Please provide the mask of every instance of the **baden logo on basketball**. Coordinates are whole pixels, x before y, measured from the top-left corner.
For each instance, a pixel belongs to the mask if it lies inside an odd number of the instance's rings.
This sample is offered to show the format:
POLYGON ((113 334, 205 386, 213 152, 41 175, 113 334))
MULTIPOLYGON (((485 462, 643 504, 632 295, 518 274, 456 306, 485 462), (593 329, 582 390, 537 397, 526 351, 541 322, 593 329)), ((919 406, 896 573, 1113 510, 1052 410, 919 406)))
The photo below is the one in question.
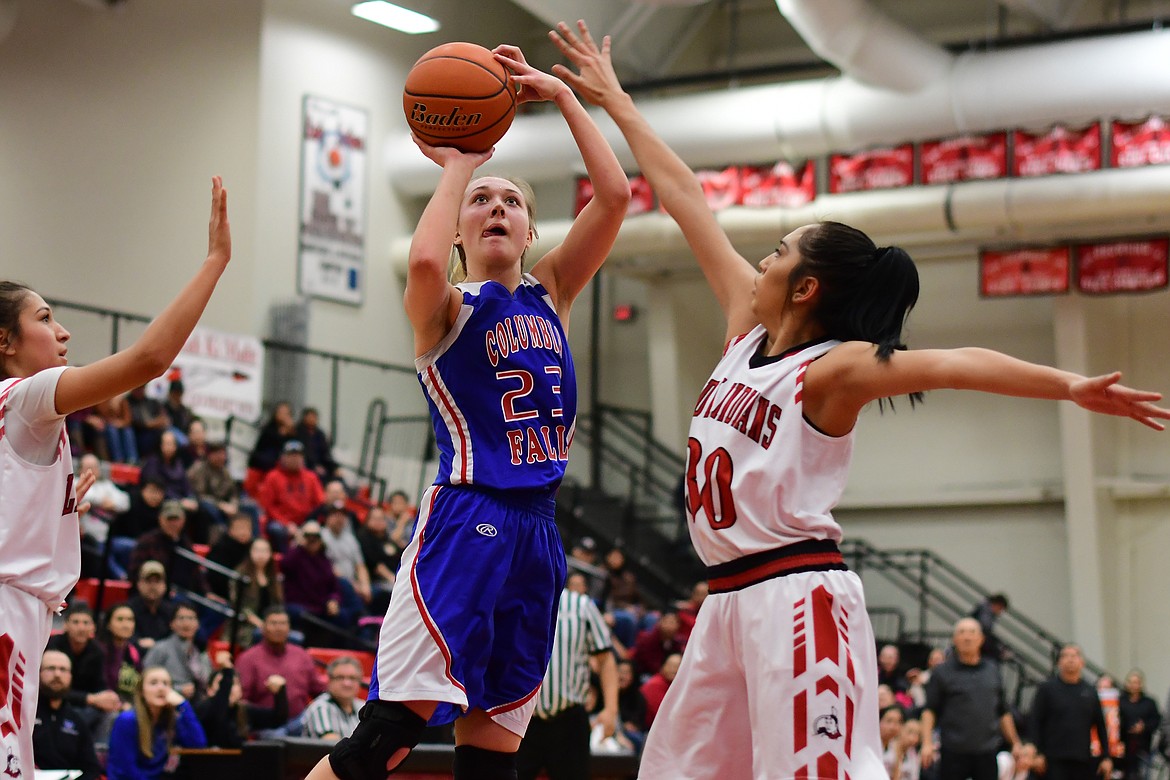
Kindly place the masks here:
POLYGON ((497 529, 493 526, 487 523, 482 523, 476 526, 476 531, 480 534, 486 537, 495 537, 498 533, 497 529))
POLYGON ((447 113, 428 111, 426 104, 416 102, 408 118, 412 123, 428 127, 470 127, 480 124, 482 117, 482 113, 469 113, 462 111, 458 106, 452 109, 447 113))

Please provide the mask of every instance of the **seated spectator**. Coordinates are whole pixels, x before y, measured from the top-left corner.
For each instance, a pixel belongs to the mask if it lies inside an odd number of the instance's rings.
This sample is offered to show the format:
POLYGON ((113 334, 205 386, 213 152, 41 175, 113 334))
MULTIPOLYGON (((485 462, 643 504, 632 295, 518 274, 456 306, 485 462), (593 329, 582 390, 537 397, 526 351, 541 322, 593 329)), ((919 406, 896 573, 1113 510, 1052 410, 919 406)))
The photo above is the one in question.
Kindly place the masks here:
POLYGON ((367 514, 365 523, 357 530, 355 535, 360 547, 364 564, 369 575, 373 596, 368 610, 373 614, 384 614, 389 602, 389 597, 394 585, 402 550, 392 538, 385 512, 376 506, 371 508, 367 514))
POLYGON ((33 738, 34 756, 37 770, 73 769, 82 771, 79 780, 98 780, 103 772, 96 755, 93 735, 83 716, 66 699, 71 686, 72 672, 69 657, 60 651, 46 650, 42 657, 40 669, 40 687, 33 738))
POLYGON ((350 656, 343 656, 330 661, 326 670, 328 681, 326 691, 314 699, 305 710, 303 718, 305 736, 333 741, 351 736, 359 721, 358 713, 359 705, 355 703, 362 680, 362 666, 356 659, 350 656))
POLYGON ((206 738, 192 706, 173 688, 169 673, 164 668, 148 667, 144 671, 135 694, 133 707, 119 715, 115 722, 110 736, 106 769, 108 780, 153 780, 162 776, 168 767, 172 747, 202 748, 207 746, 206 738))
POLYGON ((157 560, 148 560, 142 564, 135 582, 135 593, 128 599, 127 604, 132 610, 135 620, 135 637, 139 647, 147 651, 158 641, 170 635, 170 625, 177 603, 168 595, 164 566, 157 560))
POLYGON ((130 508, 117 516, 110 525, 109 536, 110 549, 109 562, 111 576, 120 579, 134 579, 129 576, 130 557, 139 537, 159 527, 159 513, 165 498, 164 486, 159 480, 152 478, 140 480, 137 492, 131 494, 130 508))
POLYGON ((121 701, 117 693, 105 685, 104 658, 100 645, 95 638, 96 630, 92 612, 85 603, 74 603, 65 611, 64 633, 50 637, 46 648, 63 652, 69 659, 72 670, 72 686, 66 697, 68 701, 80 710, 91 728, 96 730, 102 723, 105 713, 115 713, 121 709, 121 701))
POLYGON ((207 439, 206 426, 203 420, 198 417, 193 417, 185 429, 186 437, 186 443, 180 445, 179 456, 188 472, 195 463, 206 459, 210 445, 207 439))
POLYGON ((306 515, 306 519, 316 521, 320 524, 324 525, 327 515, 334 510, 340 510, 344 512, 352 525, 358 525, 357 517, 347 508, 348 491, 343 481, 338 479, 334 479, 323 483, 323 495, 321 503, 316 506, 306 515))
POLYGON ((271 683, 271 676, 275 675, 285 680, 290 721, 287 731, 291 734, 300 734, 300 717, 311 699, 323 692, 325 688, 309 652, 288 642, 291 626, 288 614, 281 606, 271 606, 263 615, 262 641, 240 654, 236 659, 235 665, 243 690, 244 699, 251 704, 263 707, 274 707, 274 695, 271 683))
POLYGON ((187 534, 203 544, 208 540, 209 522, 201 511, 199 502, 187 478, 186 468, 178 454, 178 444, 172 431, 166 431, 160 436, 159 451, 145 458, 141 470, 141 477, 145 479, 155 479, 163 484, 166 499, 178 501, 186 512, 187 518, 187 534))
POLYGON ((658 672, 641 685, 640 691, 646 703, 646 717, 645 730, 649 730, 667 692, 677 673, 682 658, 680 653, 673 653, 667 656, 658 672))
MULTIPOLYGON (((206 457, 196 460, 187 470, 187 479, 203 511, 211 517, 214 524, 226 525, 241 509, 239 489, 235 480, 228 471, 228 455, 226 446, 221 440, 207 444, 206 457)), ((246 510, 252 519, 256 520, 254 508, 246 510)), ((254 528, 253 533, 257 533, 259 528, 254 528)))
POLYGON ((647 703, 641 692, 633 662, 623 660, 618 662, 618 679, 619 691, 618 695, 619 719, 622 731, 639 753, 645 740, 646 728, 647 703))
POLYGON ((111 461, 119 463, 137 464, 140 460, 131 411, 125 394, 121 394, 101 403, 95 409, 101 421, 108 456, 111 461))
POLYGON ((919 748, 921 743, 921 722, 916 719, 909 719, 904 722, 899 735, 895 759, 895 766, 899 768, 894 776, 894 780, 919 780, 920 768, 919 748))
POLYGON ((891 644, 886 644, 879 650, 878 659, 878 683, 888 685, 896 695, 901 694, 906 694, 909 688, 909 684, 902 671, 900 664, 900 652, 898 646, 891 644))
POLYGON ((179 502, 167 499, 159 510, 158 528, 141 536, 131 553, 128 573, 130 579, 137 579, 140 567, 149 559, 160 562, 169 576, 169 585, 202 594, 210 594, 203 570, 196 562, 178 554, 175 550, 182 549, 192 553, 191 545, 185 533, 186 512, 179 502))
POLYGON ((238 599, 241 630, 237 633, 236 643, 245 649, 253 644, 253 633, 263 628, 262 615, 272 606, 284 606, 282 579, 278 571, 270 543, 263 537, 257 537, 251 542, 247 558, 237 566, 236 571, 250 580, 244 586, 238 581, 231 581, 229 601, 235 609, 238 599), (237 594, 242 586, 243 594, 237 594))
POLYGON ((109 465, 93 454, 85 454, 80 458, 78 466, 80 474, 91 470, 97 478, 86 494, 86 500, 90 505, 90 510, 79 519, 84 534, 99 544, 104 545, 108 537, 110 525, 117 516, 129 510, 130 506, 130 496, 110 479, 109 465))
POLYGON ((304 466, 303 444, 293 438, 285 443, 278 466, 265 475, 258 489, 257 501, 268 518, 267 533, 275 548, 282 551, 287 548, 287 540, 297 527, 303 524, 312 510, 323 503, 324 491, 316 475, 304 466))
POLYGON ((305 465, 313 471, 323 483, 335 478, 338 466, 333 457, 332 448, 327 435, 319 426, 319 413, 314 407, 306 407, 302 412, 301 417, 294 434, 305 446, 305 465))
POLYGON ((628 646, 635 642, 639 631, 652 626, 643 624, 642 619, 644 612, 641 594, 634 573, 629 570, 624 550, 618 545, 607 551, 604 561, 605 578, 602 593, 602 604, 605 612, 612 614, 615 620, 615 630, 622 642, 628 646))
POLYGON ((199 627, 198 613, 191 605, 180 602, 177 606, 171 624, 171 635, 159 641, 147 652, 142 667, 161 667, 167 670, 175 688, 187 700, 198 701, 205 693, 211 674, 211 664, 206 652, 199 650, 195 645, 195 637, 199 627))
POLYGON ((684 642, 688 641, 698 616, 699 611, 708 594, 708 582, 700 581, 692 587, 690 598, 679 603, 677 607, 681 627, 680 632, 684 642))
POLYGON ((100 643, 104 656, 103 670, 105 687, 118 693, 124 704, 132 703, 133 695, 142 667, 143 651, 134 640, 135 628, 134 612, 128 604, 124 603, 112 607, 106 614, 100 643))
POLYGON ((182 402, 185 389, 182 379, 175 379, 168 384, 167 396, 163 403, 163 408, 170 421, 170 430, 174 435, 180 447, 185 447, 188 443, 187 432, 193 420, 197 419, 193 411, 182 402))
POLYGON ((332 507, 325 515, 325 522, 320 534, 325 546, 325 555, 329 559, 340 582, 342 599, 341 607, 343 612, 349 611, 352 618, 360 616, 372 597, 369 572, 366 567, 360 544, 352 530, 350 513, 342 507, 332 507))
POLYGON ((195 709, 210 746, 231 749, 241 748, 252 732, 280 727, 289 721, 288 704, 284 680, 278 675, 269 676, 267 684, 274 697, 274 706, 269 708, 255 706, 244 700, 242 686, 231 663, 230 653, 222 650, 216 659, 219 669, 212 674, 205 699, 196 705, 195 709))
POLYGON ((295 623, 310 637, 309 643, 315 645, 326 644, 318 628, 310 625, 304 625, 299 619, 304 612, 319 618, 334 621, 341 615, 341 584, 325 552, 319 523, 309 520, 301 529, 301 543, 292 547, 284 556, 281 563, 284 582, 286 606, 295 623))
POLYGON ((417 515, 415 508, 410 505, 408 497, 404 491, 396 490, 388 498, 386 509, 391 538, 400 550, 405 549, 411 540, 417 515))
POLYGON ((276 404, 269 419, 261 428, 247 464, 249 468, 265 473, 275 467, 283 451, 284 445, 290 440, 295 438, 295 425, 291 405, 284 400, 276 404))
MULTIPOLYGON (((242 513, 233 516, 227 527, 227 531, 210 549, 206 557, 210 561, 228 569, 235 570, 247 557, 253 538, 253 526, 251 517, 242 513)), ((229 596, 229 578, 225 575, 209 570, 206 575, 211 591, 225 599, 229 596)))
POLYGON ((947 655, 941 648, 932 648, 929 653, 925 670, 911 669, 907 671, 906 678, 909 685, 907 693, 914 709, 919 711, 925 706, 926 698, 926 687, 929 681, 933 669, 945 661, 947 655))
POLYGON ((660 669, 668 656, 682 653, 684 646, 681 636, 681 624, 677 612, 669 610, 663 613, 654 627, 639 633, 631 658, 641 676, 653 674, 660 669))
MULTIPOLYGON (((1029 742, 1022 742, 1015 752, 1001 751, 996 755, 999 774, 999 780, 1034 780, 1038 777, 1043 777, 1037 773, 1037 753, 1036 746, 1029 742)), ((1137 780, 1128 776, 1125 780, 1137 780)), ((1142 778, 1140 774, 1137 778, 1142 778)))
POLYGON ((148 398, 145 384, 130 391, 127 398, 139 459, 145 458, 158 451, 159 441, 162 433, 170 427, 171 422, 162 403, 156 399, 148 398))
POLYGON ((893 780, 900 780, 901 758, 900 754, 902 729, 905 722, 904 712, 900 706, 896 705, 882 708, 879 713, 879 733, 882 752, 883 765, 888 776, 893 780))
POLYGON ((898 702, 892 688, 888 685, 880 683, 877 687, 877 699, 879 711, 883 711, 891 707, 897 707, 901 709, 901 705, 898 702))

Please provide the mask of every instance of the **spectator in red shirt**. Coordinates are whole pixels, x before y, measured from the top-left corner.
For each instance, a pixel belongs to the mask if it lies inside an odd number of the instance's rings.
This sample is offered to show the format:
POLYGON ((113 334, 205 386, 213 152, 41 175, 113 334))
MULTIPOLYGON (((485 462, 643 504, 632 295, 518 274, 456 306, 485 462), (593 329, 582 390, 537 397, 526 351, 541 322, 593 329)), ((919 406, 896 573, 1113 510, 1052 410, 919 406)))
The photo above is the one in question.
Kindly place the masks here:
POLYGON ((681 654, 685 643, 681 633, 681 622, 676 611, 671 610, 663 613, 654 627, 640 633, 635 644, 632 659, 640 676, 653 675, 660 670, 668 656, 675 654, 681 654))
POLYGON ((262 641, 240 654, 236 659, 235 666, 242 686, 244 698, 248 703, 261 707, 274 707, 272 687, 267 683, 274 675, 284 679, 287 693, 289 716, 293 719, 287 728, 289 735, 299 735, 300 729, 298 719, 310 701, 325 690, 325 681, 317 671, 313 660, 306 650, 288 642, 291 626, 287 612, 281 606, 271 606, 265 612, 261 631, 262 641))
POLYGON ((646 702, 646 731, 650 728, 665 696, 668 689, 676 676, 681 660, 681 653, 672 653, 664 661, 658 673, 649 678, 641 687, 641 692, 646 702))
POLYGON ((278 466, 266 474, 257 491, 257 500, 268 519, 267 533, 275 548, 283 552, 287 547, 290 533, 304 523, 310 512, 324 501, 324 490, 316 474, 304 466, 304 446, 299 440, 291 439, 284 443, 278 466))
POLYGON ((700 581, 693 586, 690 599, 678 603, 678 611, 681 627, 680 634, 684 643, 689 640, 691 632, 697 620, 699 611, 708 594, 708 582, 700 581))

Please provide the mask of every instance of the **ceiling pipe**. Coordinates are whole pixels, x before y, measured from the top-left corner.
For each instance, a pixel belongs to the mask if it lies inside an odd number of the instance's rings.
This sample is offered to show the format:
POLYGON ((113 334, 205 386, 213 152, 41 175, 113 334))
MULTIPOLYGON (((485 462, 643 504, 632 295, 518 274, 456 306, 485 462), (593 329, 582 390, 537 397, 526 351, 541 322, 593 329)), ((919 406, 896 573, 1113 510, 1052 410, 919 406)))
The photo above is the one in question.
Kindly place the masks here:
MULTIPOLYGON (((643 100, 638 103, 650 125, 693 167, 807 158, 839 151, 1017 127, 1043 127, 1055 122, 1080 123, 1103 117, 1141 117, 1170 111, 1170 30, 1157 30, 1074 40, 989 52, 959 54, 945 77, 914 93, 897 93, 866 86, 848 76, 750 87, 657 100, 643 100)), ((549 112, 519 117, 497 147, 490 168, 536 181, 564 181, 568 175, 583 172, 578 152, 562 118, 549 112)), ((439 169, 419 153, 405 133, 388 141, 384 161, 392 184, 401 194, 426 195, 434 191, 439 169)), ((598 122, 625 165, 634 170, 634 161, 616 127, 602 116, 598 122)))
MULTIPOLYGON (((899 243, 914 255, 915 248, 950 246, 969 248, 971 244, 1059 241, 1170 231, 1170 165, 1106 170, 1073 175, 968 182, 947 186, 920 186, 903 189, 820 196, 805 206, 794 208, 731 207, 716 213, 719 223, 737 246, 767 248, 795 227, 826 219, 838 220, 867 231, 880 243, 899 243)), ((694 265, 683 235, 670 216, 656 212, 626 218, 617 237, 607 267, 629 270, 652 268, 658 271, 689 270, 694 265)), ((534 260, 563 241, 572 223, 571 219, 541 223, 541 236, 529 255, 534 260)), ((390 251, 396 270, 405 274, 410 238, 397 239, 390 251)))
POLYGON ((871 87, 902 92, 915 92, 945 78, 954 61, 954 56, 940 47, 929 42, 879 11, 868 0, 774 0, 780 12, 817 55, 857 81, 871 87))

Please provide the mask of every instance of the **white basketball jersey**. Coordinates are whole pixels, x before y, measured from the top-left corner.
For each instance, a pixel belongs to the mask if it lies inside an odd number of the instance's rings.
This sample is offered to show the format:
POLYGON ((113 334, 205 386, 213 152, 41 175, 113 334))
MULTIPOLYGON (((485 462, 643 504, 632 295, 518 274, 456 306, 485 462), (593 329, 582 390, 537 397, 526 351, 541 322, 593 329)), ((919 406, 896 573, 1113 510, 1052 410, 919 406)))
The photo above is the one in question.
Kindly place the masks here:
POLYGON ((0 581, 33 595, 55 609, 78 581, 80 569, 80 534, 74 487, 74 476, 63 416, 56 414, 54 403, 55 390, 62 368, 43 371, 29 378, 0 380, 0 581), (37 459, 28 451, 35 447, 53 457, 37 459))
POLYGON ((691 539, 703 563, 711 566, 809 539, 840 541, 841 532, 831 513, 845 488, 852 451, 853 433, 836 438, 822 433, 804 418, 801 395, 806 366, 841 342, 833 340, 811 342, 771 358, 757 355, 768 334, 762 325, 732 340, 701 393, 694 410, 689 432, 686 478, 686 500, 691 539))

